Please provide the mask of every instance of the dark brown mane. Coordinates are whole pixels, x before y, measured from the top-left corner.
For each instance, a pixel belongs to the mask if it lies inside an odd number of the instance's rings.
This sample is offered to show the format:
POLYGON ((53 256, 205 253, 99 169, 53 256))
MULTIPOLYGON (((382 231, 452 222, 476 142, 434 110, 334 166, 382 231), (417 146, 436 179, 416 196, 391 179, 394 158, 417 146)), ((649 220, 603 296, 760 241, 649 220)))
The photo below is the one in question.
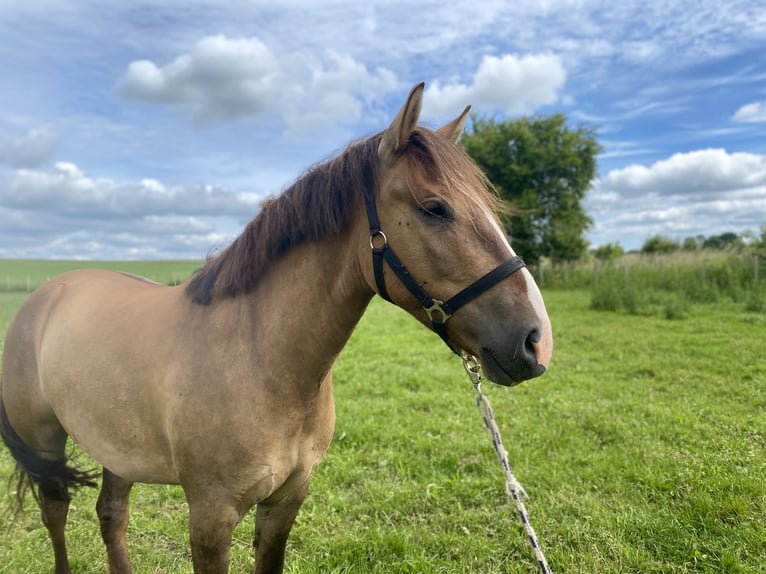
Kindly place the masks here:
MULTIPOLYGON (((335 158, 311 168, 290 187, 277 197, 266 201, 258 214, 228 248, 210 259, 192 278, 186 287, 186 292, 195 304, 208 305, 215 299, 233 297, 251 292, 256 286, 264 269, 291 249, 305 242, 318 240, 330 234, 340 233, 348 227, 349 217, 362 198, 366 187, 365 172, 375 175, 382 132, 351 145, 335 158)), ((449 141, 427 129, 415 129, 402 155, 407 159, 411 181, 442 181, 441 191, 456 209, 470 205, 466 198, 495 212, 498 205, 485 176, 472 160, 449 141)))

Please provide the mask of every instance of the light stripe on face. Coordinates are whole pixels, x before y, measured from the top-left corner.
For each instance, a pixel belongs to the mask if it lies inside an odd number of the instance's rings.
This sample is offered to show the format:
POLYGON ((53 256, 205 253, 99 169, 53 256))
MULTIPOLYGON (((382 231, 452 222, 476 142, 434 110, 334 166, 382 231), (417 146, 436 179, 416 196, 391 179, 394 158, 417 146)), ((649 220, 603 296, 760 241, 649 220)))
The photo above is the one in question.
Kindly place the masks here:
MULTIPOLYGON (((540 291, 530 271, 525 267, 520 271, 525 279, 529 301, 537 316, 542 330, 541 339, 539 343, 535 344, 538 356, 538 361, 547 367, 552 351, 552 329, 545 305, 540 291)), ((506 246, 509 254, 512 257, 516 255, 496 218, 484 207, 482 211, 499 237, 501 244, 506 246)))

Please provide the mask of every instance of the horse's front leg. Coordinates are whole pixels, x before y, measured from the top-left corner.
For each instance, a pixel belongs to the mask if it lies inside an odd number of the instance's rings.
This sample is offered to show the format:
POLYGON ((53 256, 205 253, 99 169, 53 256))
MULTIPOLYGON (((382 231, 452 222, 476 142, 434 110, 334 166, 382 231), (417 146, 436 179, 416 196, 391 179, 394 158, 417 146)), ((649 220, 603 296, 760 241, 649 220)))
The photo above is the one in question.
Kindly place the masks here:
POLYGON ((283 572, 286 543, 291 529, 308 490, 308 480, 287 497, 276 502, 263 501, 257 505, 254 543, 256 558, 255 574, 279 574, 283 572))
POLYGON ((190 527, 190 539, 193 565, 195 574, 227 574, 230 556, 230 549, 233 531, 241 519, 241 515, 238 504, 228 496, 207 492, 190 494, 187 490, 186 494, 189 505, 190 527))

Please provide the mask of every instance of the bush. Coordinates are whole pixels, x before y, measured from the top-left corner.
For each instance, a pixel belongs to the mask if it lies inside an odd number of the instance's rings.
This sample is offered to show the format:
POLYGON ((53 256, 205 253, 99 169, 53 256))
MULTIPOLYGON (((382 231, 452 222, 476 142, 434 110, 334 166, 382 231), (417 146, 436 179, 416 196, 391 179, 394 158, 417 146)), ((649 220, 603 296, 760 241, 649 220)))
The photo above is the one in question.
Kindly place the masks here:
POLYGON ((750 293, 745 305, 745 310, 749 312, 766 314, 766 287, 761 286, 760 288, 755 289, 750 293))
POLYGON ((685 319, 688 317, 690 309, 690 303, 679 294, 672 294, 667 300, 663 308, 663 316, 669 320, 680 320, 685 319))
POLYGON ((593 287, 591 295, 591 308, 604 311, 618 311, 622 306, 622 299, 620 291, 615 283, 603 281, 593 287))

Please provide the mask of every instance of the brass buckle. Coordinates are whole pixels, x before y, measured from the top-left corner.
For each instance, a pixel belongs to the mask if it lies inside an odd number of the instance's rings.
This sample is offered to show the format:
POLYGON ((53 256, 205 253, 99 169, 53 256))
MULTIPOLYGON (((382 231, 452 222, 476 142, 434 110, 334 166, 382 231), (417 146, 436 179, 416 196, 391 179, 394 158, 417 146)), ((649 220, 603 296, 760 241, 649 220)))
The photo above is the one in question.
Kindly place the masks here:
POLYGON ((429 319, 432 323, 435 322, 433 316, 434 312, 441 313, 442 318, 438 320, 443 324, 453 315, 447 313, 442 307, 443 303, 444 302, 433 298, 433 304, 429 307, 423 307, 429 319))

